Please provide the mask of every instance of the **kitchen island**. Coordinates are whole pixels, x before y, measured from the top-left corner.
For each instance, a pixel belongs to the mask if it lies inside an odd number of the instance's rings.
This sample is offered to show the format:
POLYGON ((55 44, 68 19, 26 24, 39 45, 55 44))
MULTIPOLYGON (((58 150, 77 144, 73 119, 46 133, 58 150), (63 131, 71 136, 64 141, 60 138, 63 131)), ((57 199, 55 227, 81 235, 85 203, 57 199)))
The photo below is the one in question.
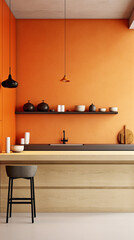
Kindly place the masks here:
MULTIPOLYGON (((0 175, 1 179, 0 183, 1 203, 1 211, 6 212, 7 191, 8 181, 5 170, 5 165, 9 164, 22 165, 38 164, 38 169, 35 178, 35 187, 37 212, 134 212, 134 151, 25 151, 21 153, 12 153, 8 154, 4 153, 0 153, 0 175)), ((19 197, 25 197, 30 194, 29 191, 28 181, 22 179, 14 181, 14 196, 19 197)), ((29 206, 16 205, 12 207, 14 212, 29 212, 29 206)))

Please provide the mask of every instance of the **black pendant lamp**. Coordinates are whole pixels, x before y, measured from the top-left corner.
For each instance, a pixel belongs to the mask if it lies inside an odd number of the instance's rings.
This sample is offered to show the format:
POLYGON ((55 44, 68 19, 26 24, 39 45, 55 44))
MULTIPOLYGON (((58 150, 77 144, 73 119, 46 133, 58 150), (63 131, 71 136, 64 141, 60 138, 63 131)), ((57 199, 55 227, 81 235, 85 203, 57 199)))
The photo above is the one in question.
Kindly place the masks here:
POLYGON ((71 81, 67 78, 66 73, 66 0, 64 0, 64 75, 62 79, 59 81, 66 83, 71 81))
POLYGON ((12 79, 11 72, 11 0, 9 0, 9 74, 8 79, 7 79, 2 82, 2 86, 5 88, 15 88, 19 85, 18 84, 15 80, 12 79))

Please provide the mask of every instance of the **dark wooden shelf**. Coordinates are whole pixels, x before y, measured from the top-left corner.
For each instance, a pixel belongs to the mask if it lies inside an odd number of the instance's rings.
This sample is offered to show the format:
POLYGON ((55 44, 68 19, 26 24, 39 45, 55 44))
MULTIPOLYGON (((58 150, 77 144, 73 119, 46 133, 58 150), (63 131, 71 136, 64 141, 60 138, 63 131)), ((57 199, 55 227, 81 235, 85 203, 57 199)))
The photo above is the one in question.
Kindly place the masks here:
POLYGON ((118 114, 118 112, 35 112, 37 111, 31 112, 27 112, 21 111, 23 112, 17 112, 16 110, 15 114, 60 114, 58 115, 63 114, 118 114))

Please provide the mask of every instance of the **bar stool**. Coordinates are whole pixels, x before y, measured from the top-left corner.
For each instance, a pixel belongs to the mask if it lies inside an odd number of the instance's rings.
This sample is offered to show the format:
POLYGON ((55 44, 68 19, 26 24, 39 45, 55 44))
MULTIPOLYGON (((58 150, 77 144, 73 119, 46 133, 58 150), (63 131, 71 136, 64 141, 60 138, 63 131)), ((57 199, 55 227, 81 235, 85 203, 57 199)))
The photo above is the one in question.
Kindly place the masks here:
POLYGON ((8 192, 7 207, 6 223, 8 223, 9 208, 10 206, 10 218, 12 215, 12 204, 31 204, 31 211, 32 223, 34 223, 34 217, 36 217, 35 197, 34 184, 34 177, 36 173, 37 169, 37 166, 35 165, 31 165, 33 166, 6 166, 6 171, 7 175, 9 178, 8 192), (15 179, 19 179, 20 178, 26 179, 30 180, 30 187, 31 197, 29 198, 13 198, 13 182, 15 179), (30 200, 31 201, 28 201, 26 200, 30 200), (25 200, 25 201, 21 201, 24 200, 25 200))

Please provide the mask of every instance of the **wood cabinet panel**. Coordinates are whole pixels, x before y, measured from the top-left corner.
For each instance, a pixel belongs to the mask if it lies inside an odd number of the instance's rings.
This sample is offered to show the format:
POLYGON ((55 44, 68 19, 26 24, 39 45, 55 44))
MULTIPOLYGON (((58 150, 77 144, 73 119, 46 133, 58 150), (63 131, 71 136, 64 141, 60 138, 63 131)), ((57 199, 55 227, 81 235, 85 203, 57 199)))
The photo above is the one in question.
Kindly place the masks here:
MULTIPOLYGON (((88 189, 90 190, 84 189, 35 189, 36 199, 36 204, 37 212, 134 212, 134 190, 130 189, 124 189, 120 190, 116 189, 88 189)), ((2 212, 6 212, 7 194, 7 189, 1 189, 2 198, 2 202, 1 207, 2 212)), ((30 206, 22 205, 13 205, 13 212, 30 212, 30 206)), ((29 189, 25 189, 23 192, 16 188, 13 195, 17 197, 24 196, 29 196, 29 189)))
MULTIPOLYGON (((35 186, 36 200, 37 212, 134 212, 134 164, 41 164, 43 165, 38 165, 38 169, 35 178, 35 186)), ((1 196, 1 209, 4 213, 6 211, 8 178, 6 175, 5 164, 0 165, 1 184, 0 188, 1 196)), ((30 196, 30 184, 29 180, 22 179, 18 179, 14 181, 14 189, 13 193, 14 197, 26 197, 30 196)), ((15 205, 13 208, 15 212, 30 212, 30 206, 24 205, 15 205)))
MULTIPOLYGON (((115 164, 117 165, 111 164, 46 164, 42 165, 38 165, 37 174, 36 172, 35 181, 35 186, 38 187, 74 187, 110 187, 134 187, 134 165, 132 164, 127 164, 129 165, 123 164, 115 164)), ((1 166, 1 182, 2 186, 7 186, 8 182, 8 179, 6 175, 5 166, 3 163, 1 166)), ((22 179, 17 179, 19 180, 15 180, 14 186, 27 186, 27 181, 22 179)))

